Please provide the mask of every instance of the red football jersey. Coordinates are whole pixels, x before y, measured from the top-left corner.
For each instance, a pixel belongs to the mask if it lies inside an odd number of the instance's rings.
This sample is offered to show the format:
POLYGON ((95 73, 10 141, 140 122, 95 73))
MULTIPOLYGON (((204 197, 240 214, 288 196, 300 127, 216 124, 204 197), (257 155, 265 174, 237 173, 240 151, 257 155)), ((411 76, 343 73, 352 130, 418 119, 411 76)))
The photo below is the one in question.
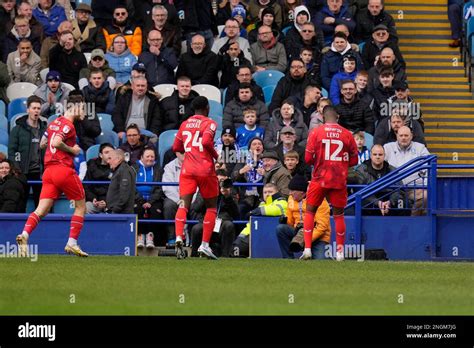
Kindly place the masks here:
POLYGON ((351 132, 338 124, 332 123, 327 123, 313 130, 310 134, 307 143, 305 155, 305 161, 310 165, 314 165, 312 180, 320 182, 321 187, 336 189, 345 188, 347 183, 348 167, 358 164, 358 152, 356 143, 351 132))
POLYGON ((61 165, 69 167, 74 168, 74 156, 70 153, 59 150, 51 146, 52 139, 57 135, 59 135, 64 143, 72 148, 76 143, 76 133, 74 125, 66 118, 62 116, 51 122, 47 129, 48 144, 44 160, 45 164, 45 168, 52 165, 61 165))
POLYGON ((208 117, 200 115, 194 115, 182 123, 176 136, 173 146, 173 152, 185 152, 184 160, 181 171, 181 174, 196 176, 202 176, 215 175, 214 159, 218 159, 218 155, 214 148, 214 138, 217 127, 217 123, 208 117))

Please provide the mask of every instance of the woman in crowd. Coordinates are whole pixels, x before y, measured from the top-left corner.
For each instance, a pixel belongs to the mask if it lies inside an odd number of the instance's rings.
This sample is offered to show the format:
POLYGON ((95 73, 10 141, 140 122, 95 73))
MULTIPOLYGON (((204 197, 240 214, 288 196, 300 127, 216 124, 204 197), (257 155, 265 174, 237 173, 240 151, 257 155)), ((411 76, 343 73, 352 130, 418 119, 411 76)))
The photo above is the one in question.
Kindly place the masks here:
POLYGON ((0 213, 25 213, 26 208, 27 196, 26 192, 27 182, 26 178, 17 167, 14 166, 10 160, 4 159, 0 164, 0 213))

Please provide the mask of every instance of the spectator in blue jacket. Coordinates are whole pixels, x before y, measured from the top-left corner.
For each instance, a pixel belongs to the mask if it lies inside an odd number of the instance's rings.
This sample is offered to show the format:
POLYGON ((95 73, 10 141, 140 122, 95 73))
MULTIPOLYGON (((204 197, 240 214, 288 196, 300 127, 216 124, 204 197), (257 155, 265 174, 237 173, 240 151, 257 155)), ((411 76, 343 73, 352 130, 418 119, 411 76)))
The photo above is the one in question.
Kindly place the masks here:
POLYGON ((61 5, 57 4, 55 0, 39 0, 38 5, 33 11, 33 15, 38 22, 40 22, 43 27, 45 36, 49 37, 54 35, 57 31, 60 23, 67 20, 65 10, 61 5))
POLYGON ((127 41, 123 35, 118 35, 113 38, 112 44, 109 50, 105 55, 106 59, 109 63, 109 65, 116 73, 116 81, 120 84, 124 84, 130 79, 132 68, 137 62, 137 58, 130 51, 127 46, 127 41))
POLYGON ((162 47, 163 40, 161 32, 157 30, 151 30, 148 34, 147 41, 149 45, 149 51, 143 52, 139 57, 138 61, 144 63, 147 71, 146 75, 149 85, 154 86, 160 84, 171 83, 175 83, 174 74, 174 70, 178 64, 177 58, 172 48, 166 47, 162 47))
POLYGON ((337 73, 332 77, 329 94, 330 99, 334 106, 340 104, 340 96, 341 82, 344 80, 350 80, 355 81, 356 76, 358 72, 356 69, 356 58, 351 54, 346 54, 342 59, 340 72, 337 73))
POLYGON ((321 75, 323 87, 328 91, 330 90, 331 79, 336 73, 340 71, 343 56, 350 54, 355 57, 357 64, 357 71, 363 70, 363 66, 362 59, 358 53, 353 50, 351 44, 349 43, 345 34, 341 32, 337 32, 334 37, 330 50, 326 52, 323 56, 321 64, 321 75))
POLYGON ((345 24, 349 29, 351 33, 355 31, 356 24, 349 10, 347 2, 343 4, 343 0, 327 0, 327 4, 323 7, 321 11, 316 13, 314 20, 316 27, 321 29, 324 34, 324 39, 326 44, 330 44, 333 37, 335 26, 339 24, 345 24))

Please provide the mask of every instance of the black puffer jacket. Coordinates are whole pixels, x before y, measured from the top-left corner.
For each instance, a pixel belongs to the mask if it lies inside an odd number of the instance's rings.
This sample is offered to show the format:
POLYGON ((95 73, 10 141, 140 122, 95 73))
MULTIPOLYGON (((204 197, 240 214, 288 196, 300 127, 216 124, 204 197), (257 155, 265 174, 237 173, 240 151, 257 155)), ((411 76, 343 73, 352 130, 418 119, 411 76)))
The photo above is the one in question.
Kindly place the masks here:
POLYGON ((286 76, 280 79, 277 85, 273 94, 271 102, 269 106, 269 112, 272 113, 275 109, 280 108, 283 101, 289 97, 299 95, 303 95, 305 87, 309 84, 309 80, 305 77, 301 79, 297 80, 292 78, 289 73, 286 76))
MULTIPOLYGON (((108 164, 102 164, 102 158, 95 158, 87 161, 87 171, 83 181, 106 181, 110 180, 111 174, 111 170, 108 164)), ((84 186, 86 197, 86 201, 93 201, 94 197, 97 200, 105 200, 106 198, 108 188, 109 184, 101 185, 85 184, 84 186)))
POLYGON ((368 105, 364 102, 356 95, 355 99, 352 103, 348 104, 342 98, 339 105, 335 106, 336 110, 340 116, 339 120, 339 124, 349 130, 353 132, 358 131, 364 131, 373 135, 375 130, 374 116, 372 111, 368 105))
POLYGON ((76 133, 79 139, 79 144, 82 150, 86 152, 88 148, 95 144, 95 138, 101 134, 101 128, 99 120, 97 117, 86 117, 84 120, 75 122, 76 133))
POLYGON ((1 179, 0 180, 0 213, 23 213, 25 212, 27 197, 26 190, 25 188, 27 184, 26 177, 22 175, 17 176, 10 174, 1 179))
POLYGON ((196 54, 191 50, 181 55, 180 60, 176 74, 176 77, 185 76, 189 77, 193 85, 198 84, 210 84, 218 87, 218 79, 217 75, 218 71, 218 56, 207 47, 200 54, 196 54))
POLYGON ((257 125, 266 128, 269 122, 269 116, 267 108, 264 103, 253 96, 247 103, 245 103, 237 99, 237 98, 229 102, 226 106, 224 110, 223 123, 223 128, 228 127, 233 125, 236 129, 243 125, 244 125, 243 110, 247 107, 252 107, 256 109, 257 115, 257 125))
POLYGON ((192 89, 189 96, 187 99, 183 99, 179 98, 179 94, 176 89, 171 96, 164 98, 161 102, 161 113, 162 117, 163 131, 173 129, 178 129, 182 122, 184 121, 194 114, 194 111, 191 106, 192 102, 199 94, 192 89))

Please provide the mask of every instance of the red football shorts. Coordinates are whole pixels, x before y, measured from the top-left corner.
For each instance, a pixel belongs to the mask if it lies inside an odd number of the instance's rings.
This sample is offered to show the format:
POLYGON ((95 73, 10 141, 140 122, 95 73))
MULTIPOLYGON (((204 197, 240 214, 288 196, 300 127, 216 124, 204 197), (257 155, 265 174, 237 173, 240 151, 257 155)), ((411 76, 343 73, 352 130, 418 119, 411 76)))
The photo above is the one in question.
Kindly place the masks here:
POLYGON ((40 199, 58 199, 62 192, 66 195, 67 199, 77 201, 85 198, 85 194, 83 186, 79 178, 74 169, 59 165, 47 167, 43 175, 42 191, 41 189, 40 199))
POLYGON ((327 198, 328 202, 330 202, 333 207, 340 208, 344 208, 347 203, 347 188, 339 189, 334 189, 321 187, 319 183, 311 180, 307 192, 307 204, 314 206, 320 206, 324 198, 327 198))
POLYGON ((198 186, 201 195, 204 199, 217 197, 219 194, 219 188, 217 176, 194 176, 180 174, 179 189, 180 196, 183 196, 195 193, 198 186))

